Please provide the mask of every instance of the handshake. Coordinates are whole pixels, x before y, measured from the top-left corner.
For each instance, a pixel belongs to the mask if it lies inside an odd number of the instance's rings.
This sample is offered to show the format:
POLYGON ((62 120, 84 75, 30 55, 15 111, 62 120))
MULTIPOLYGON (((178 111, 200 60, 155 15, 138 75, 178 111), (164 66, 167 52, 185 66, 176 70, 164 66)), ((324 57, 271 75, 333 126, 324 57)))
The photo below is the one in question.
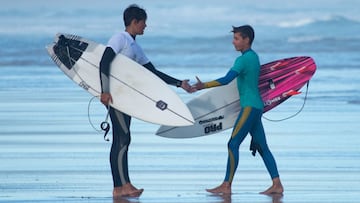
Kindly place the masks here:
POLYGON ((205 88, 205 84, 196 76, 197 81, 198 82, 192 85, 189 84, 189 80, 187 79, 182 81, 181 84, 181 88, 182 88, 189 93, 192 93, 205 88))

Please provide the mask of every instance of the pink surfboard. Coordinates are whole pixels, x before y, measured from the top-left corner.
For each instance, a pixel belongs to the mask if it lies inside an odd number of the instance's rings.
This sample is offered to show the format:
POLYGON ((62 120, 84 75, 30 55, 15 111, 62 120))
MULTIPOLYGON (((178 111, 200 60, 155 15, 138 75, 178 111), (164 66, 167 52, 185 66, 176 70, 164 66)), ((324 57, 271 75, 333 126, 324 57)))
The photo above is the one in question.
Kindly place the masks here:
MULTIPOLYGON (((236 80, 233 80, 229 85, 213 88, 190 100, 187 104, 195 120, 195 124, 191 126, 178 127, 170 126, 161 126, 156 133, 159 136, 171 138, 190 138, 208 135, 216 133, 232 128, 240 111, 240 100, 236 85, 236 80)), ((316 65, 314 61, 311 57, 303 56, 278 60, 262 65, 259 81, 259 88, 264 104, 264 113, 274 108, 291 97, 300 94, 300 90, 312 77, 316 70, 316 65)))

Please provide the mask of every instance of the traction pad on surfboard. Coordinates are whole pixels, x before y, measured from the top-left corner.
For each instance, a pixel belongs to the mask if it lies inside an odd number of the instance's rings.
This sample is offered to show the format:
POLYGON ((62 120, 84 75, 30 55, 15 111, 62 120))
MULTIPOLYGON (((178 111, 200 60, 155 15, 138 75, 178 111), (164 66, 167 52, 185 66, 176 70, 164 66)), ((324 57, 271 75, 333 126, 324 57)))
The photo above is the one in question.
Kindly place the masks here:
POLYGON ((88 43, 79 41, 76 36, 73 36, 73 38, 67 38, 63 35, 60 35, 59 38, 58 42, 56 44, 53 48, 54 52, 60 61, 70 70, 72 67, 81 56, 88 46, 88 43))

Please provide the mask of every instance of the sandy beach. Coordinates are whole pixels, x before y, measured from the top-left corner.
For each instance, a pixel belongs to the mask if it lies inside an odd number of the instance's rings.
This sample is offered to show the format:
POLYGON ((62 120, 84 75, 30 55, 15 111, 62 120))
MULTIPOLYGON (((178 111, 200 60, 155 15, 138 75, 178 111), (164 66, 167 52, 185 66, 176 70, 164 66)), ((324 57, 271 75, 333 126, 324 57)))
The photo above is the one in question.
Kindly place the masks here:
MULTIPOLYGON (((257 194, 269 186, 271 182, 260 157, 252 157, 248 150, 249 138, 241 145, 239 166, 233 185, 233 195, 225 197, 208 194, 204 189, 213 187, 221 182, 225 174, 226 147, 229 131, 210 136, 191 139, 168 139, 153 135, 158 126, 134 119, 132 126, 132 142, 129 154, 130 176, 134 186, 146 189, 140 198, 121 199, 113 202, 149 202, 153 203, 186 202, 202 203, 219 202, 257 202, 261 203, 276 202, 288 203, 293 202, 358 202, 358 195, 360 191, 360 152, 357 126, 359 119, 360 105, 350 103, 333 103, 309 99, 302 113, 296 117, 286 121, 274 123, 264 120, 269 144, 276 158, 285 189, 283 197, 273 197, 257 194), (336 105, 341 105, 342 113, 334 111, 336 105)), ((0 150, 0 202, 112 202, 112 183, 108 157, 110 142, 104 141, 102 133, 98 133, 90 126, 87 113, 90 96, 78 87, 66 92, 47 89, 36 92, 19 90, 1 92, 13 101, 0 100, 1 119, 0 150)), ((103 119, 104 108, 95 100, 91 105, 90 111, 92 122, 97 123, 103 119)), ((291 103, 276 113, 265 114, 268 118, 284 117, 292 112, 293 107, 291 103)))

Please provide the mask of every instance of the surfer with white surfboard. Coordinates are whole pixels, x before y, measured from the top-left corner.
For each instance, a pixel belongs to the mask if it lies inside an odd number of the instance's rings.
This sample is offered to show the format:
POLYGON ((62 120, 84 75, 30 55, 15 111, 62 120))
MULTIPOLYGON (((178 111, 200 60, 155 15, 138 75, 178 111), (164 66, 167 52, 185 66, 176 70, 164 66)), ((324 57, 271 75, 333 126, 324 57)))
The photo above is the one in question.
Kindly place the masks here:
POLYGON ((237 27, 233 27, 233 44, 236 50, 242 52, 242 55, 236 59, 233 66, 224 77, 208 82, 203 82, 197 77, 198 82, 192 86, 193 91, 225 85, 237 78, 237 83, 240 100, 241 109, 237 119, 233 128, 232 134, 228 143, 228 159, 225 179, 219 186, 212 189, 207 189, 208 192, 218 194, 232 194, 231 185, 238 165, 239 157, 239 147, 249 132, 252 137, 251 148, 254 154, 258 151, 262 158, 269 173, 272 180, 272 185, 260 194, 282 194, 284 190, 281 182, 275 160, 267 144, 261 119, 263 112, 264 105, 259 90, 258 85, 260 69, 260 64, 258 56, 256 52, 252 50, 251 46, 254 38, 254 31, 252 27, 248 25, 237 27))
MULTIPOLYGON (((109 108, 109 113, 112 123, 113 141, 110 154, 110 162, 114 186, 113 195, 114 198, 128 196, 133 197, 137 197, 141 195, 144 189, 138 189, 132 185, 129 177, 128 164, 128 148, 130 144, 130 130, 131 116, 128 115, 108 105, 112 102, 112 96, 110 93, 109 77, 111 63, 117 54, 121 53, 139 63, 159 77, 169 85, 180 87, 189 92, 192 89, 187 80, 179 80, 157 70, 145 55, 140 46, 136 43, 135 39, 137 35, 142 35, 146 26, 147 15, 145 10, 136 5, 130 5, 123 13, 125 27, 125 31, 119 32, 111 37, 100 61, 100 75, 102 91, 101 98, 101 102, 109 108)), ((118 68, 125 68, 123 67, 115 67, 118 68)))

